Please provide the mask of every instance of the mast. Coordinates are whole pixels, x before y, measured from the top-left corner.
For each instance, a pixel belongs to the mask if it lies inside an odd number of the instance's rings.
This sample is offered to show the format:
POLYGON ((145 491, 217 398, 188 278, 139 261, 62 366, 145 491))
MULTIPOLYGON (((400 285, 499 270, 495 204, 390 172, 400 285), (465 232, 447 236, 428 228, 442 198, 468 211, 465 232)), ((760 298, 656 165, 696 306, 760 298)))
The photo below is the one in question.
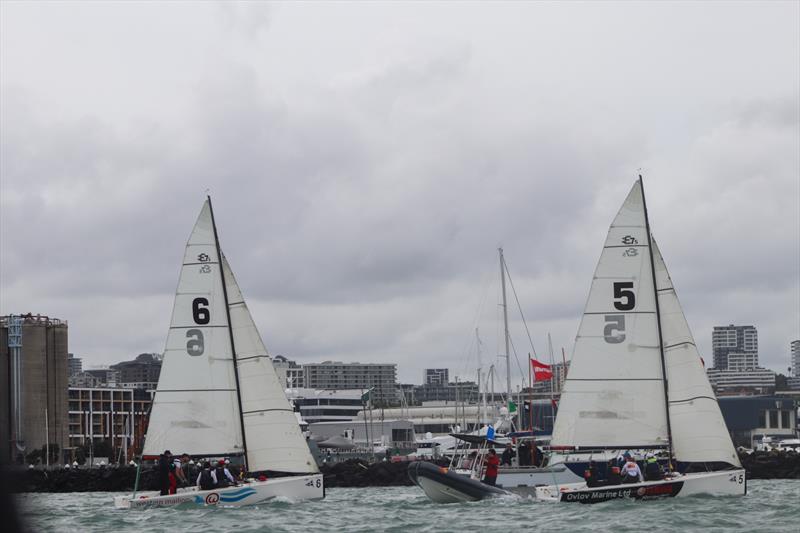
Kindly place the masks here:
POLYGON ((210 196, 207 196, 218 260, 219 273, 222 284, 229 337, 231 346, 235 381, 236 385, 236 393, 239 410, 239 415, 243 449, 243 462, 245 471, 248 471, 247 447, 244 423, 244 416, 241 396, 237 357, 231 320, 229 302, 222 264, 222 255, 210 196))
POLYGON ((503 251, 502 247, 498 249, 499 251, 500 267, 501 279, 502 293, 504 321, 505 350, 506 366, 507 375, 506 376, 507 386, 508 402, 512 401, 511 377, 508 323, 507 309, 505 275, 505 265, 503 251))
POLYGON ((643 207, 646 226, 647 239, 650 261, 657 322, 657 327, 659 343, 659 349, 661 361, 662 374, 668 438, 668 452, 670 468, 672 467, 673 443, 669 405, 668 385, 663 338, 662 333, 660 309, 656 280, 652 242, 649 220, 644 191, 643 186, 643 180, 641 175, 639 175, 639 180, 642 196, 643 207))

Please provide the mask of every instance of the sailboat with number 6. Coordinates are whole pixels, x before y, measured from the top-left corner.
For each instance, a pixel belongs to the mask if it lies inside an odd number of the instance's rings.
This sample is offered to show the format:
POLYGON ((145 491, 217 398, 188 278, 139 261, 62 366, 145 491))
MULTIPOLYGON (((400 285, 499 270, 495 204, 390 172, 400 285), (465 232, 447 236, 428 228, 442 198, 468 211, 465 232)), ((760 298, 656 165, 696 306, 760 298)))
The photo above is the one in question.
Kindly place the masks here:
POLYGON ((157 492, 139 492, 114 498, 117 508, 133 508, 182 504, 237 506, 258 504, 278 497, 296 501, 324 498, 323 478, 311 453, 226 258, 220 248, 211 202, 209 197, 203 206, 186 246, 158 385, 153 401, 143 452, 144 459, 154 458, 167 449, 199 458, 222 457, 240 458, 244 471, 252 474, 267 471, 284 475, 261 481, 248 478, 236 486, 205 490, 194 487, 179 489, 175 494, 161 495, 157 492))
POLYGON ((576 339, 569 375, 565 381, 551 443, 551 450, 556 454, 602 455, 611 450, 635 450, 632 454, 649 452, 653 474, 645 481, 641 475, 628 477, 625 484, 608 484, 589 476, 590 482, 537 487, 536 498, 548 501, 594 503, 621 498, 648 499, 706 494, 715 495, 745 495, 746 476, 737 455, 661 253, 652 235, 640 175, 611 225, 596 271, 576 339), (666 473, 660 471, 656 454, 668 465, 666 473))

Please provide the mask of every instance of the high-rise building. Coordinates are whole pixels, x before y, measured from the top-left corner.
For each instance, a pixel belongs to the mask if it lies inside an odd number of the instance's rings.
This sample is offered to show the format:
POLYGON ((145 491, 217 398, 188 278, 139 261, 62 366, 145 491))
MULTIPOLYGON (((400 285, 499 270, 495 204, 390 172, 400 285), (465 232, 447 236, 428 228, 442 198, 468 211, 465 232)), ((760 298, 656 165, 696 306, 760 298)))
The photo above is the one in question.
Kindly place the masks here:
POLYGON ((790 362, 792 370, 792 375, 796 378, 800 378, 800 340, 795 340, 790 343, 790 362))
POLYGON ((758 368, 758 344, 757 331, 754 326, 740 326, 730 325, 728 326, 717 326, 713 328, 712 341, 714 368, 718 370, 732 370, 741 371, 758 368))
POLYGON ((373 388, 372 397, 373 401, 389 404, 395 404, 398 400, 396 382, 397 364, 359 363, 347 363, 326 361, 322 363, 307 364, 303 365, 304 373, 304 383, 306 388, 332 390, 355 389, 366 391, 373 388))
POLYGON ((446 385, 449 381, 449 369, 444 369, 439 368, 435 369, 425 369, 424 374, 424 379, 423 383, 427 385, 446 385))
POLYGON ((68 327, 66 321, 39 315, 26 314, 0 317, 0 404, 0 461, 22 462, 27 456, 49 444, 52 459, 60 462, 68 445, 67 431, 68 411, 67 389, 68 385, 68 327))
POLYGON ((75 357, 73 353, 68 353, 68 373, 69 377, 82 373, 82 358, 75 357))

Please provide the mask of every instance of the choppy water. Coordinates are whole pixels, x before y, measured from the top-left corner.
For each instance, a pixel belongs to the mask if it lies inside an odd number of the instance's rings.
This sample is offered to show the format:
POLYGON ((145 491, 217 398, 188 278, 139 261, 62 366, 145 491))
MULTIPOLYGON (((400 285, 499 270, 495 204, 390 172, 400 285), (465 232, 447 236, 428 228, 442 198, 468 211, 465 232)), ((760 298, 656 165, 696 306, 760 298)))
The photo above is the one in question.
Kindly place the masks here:
POLYGON ((417 487, 345 489, 329 489, 325 500, 299 503, 273 502, 256 507, 238 508, 158 508, 132 511, 116 510, 112 506, 113 493, 28 494, 18 496, 23 521, 34 531, 95 532, 158 532, 195 531, 292 532, 345 531, 351 532, 402 531, 458 532, 490 530, 569 531, 707 531, 800 532, 800 480, 748 481, 749 494, 744 497, 715 498, 701 497, 641 502, 630 500, 591 505, 559 505, 520 499, 502 499, 471 503, 443 505, 432 503, 417 487))

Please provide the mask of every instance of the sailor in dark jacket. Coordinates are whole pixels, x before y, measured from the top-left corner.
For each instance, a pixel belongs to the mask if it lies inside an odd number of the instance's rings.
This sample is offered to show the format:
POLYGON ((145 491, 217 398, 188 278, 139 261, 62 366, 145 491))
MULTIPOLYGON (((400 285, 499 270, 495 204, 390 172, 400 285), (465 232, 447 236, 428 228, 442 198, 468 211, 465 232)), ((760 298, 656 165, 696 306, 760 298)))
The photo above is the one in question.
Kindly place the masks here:
POLYGON ((170 472, 170 465, 173 463, 171 451, 167 450, 162 454, 160 455, 158 465, 158 472, 160 491, 160 495, 165 495, 169 494, 170 484, 169 476, 170 472))
POLYGON ((511 443, 507 443, 506 447, 501 456, 501 460, 500 464, 510 466, 512 465, 512 460, 516 455, 516 454, 511 443))

